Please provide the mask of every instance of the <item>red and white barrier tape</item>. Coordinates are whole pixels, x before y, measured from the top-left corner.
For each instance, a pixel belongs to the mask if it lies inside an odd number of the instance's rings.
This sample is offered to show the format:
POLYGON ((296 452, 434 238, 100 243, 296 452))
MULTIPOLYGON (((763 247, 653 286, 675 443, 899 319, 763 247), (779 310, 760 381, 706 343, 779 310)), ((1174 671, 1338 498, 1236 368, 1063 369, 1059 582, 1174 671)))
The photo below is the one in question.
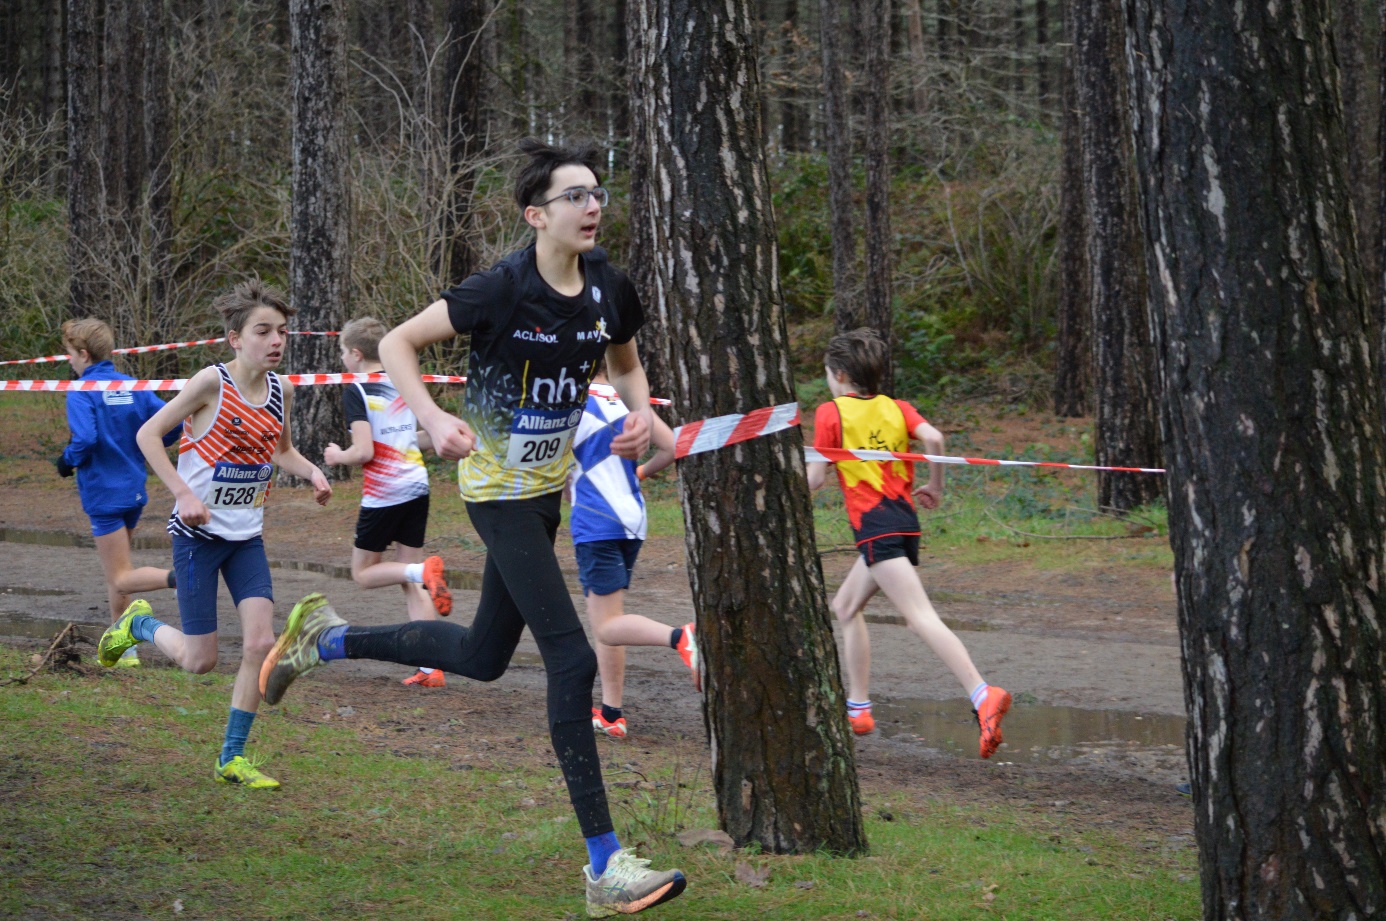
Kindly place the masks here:
POLYGON ((758 409, 744 414, 732 414, 688 423, 675 429, 675 457, 679 458, 720 448, 784 430, 799 424, 799 408, 796 402, 758 409))
MULTIPOLYGON (((111 354, 140 354, 188 347, 221 343, 226 341, 224 337, 114 349, 111 354)), ((0 361, 0 365, 28 364, 67 361, 69 357, 65 354, 34 358, 0 361)), ((322 332, 310 331, 289 331, 289 335, 324 336, 336 336, 340 333, 333 331, 322 332)))
POLYGON ((1124 467, 1074 464, 1055 462, 1038 462, 892 452, 873 450, 855 450, 806 447, 805 452, 806 462, 832 462, 842 460, 888 461, 895 460, 925 462, 960 465, 978 465, 1020 467, 1036 467, 1099 471, 1162 474, 1166 471, 1162 468, 1124 467))
MULTIPOLYGON (((589 385, 589 393, 599 399, 615 400, 620 398, 613 386, 593 383, 589 385)), ((664 398, 650 397, 650 403, 654 405, 665 406, 672 405, 672 401, 664 398)))
MULTIPOLYGON (((174 379, 152 380, 0 380, 0 391, 68 392, 77 391, 178 391, 186 385, 188 379, 174 379)), ((283 381, 296 386, 304 386, 379 382, 388 381, 387 375, 380 373, 334 373, 330 374, 298 374, 280 375, 283 381)), ((421 375, 425 383, 464 384, 466 377, 446 375, 421 375)))

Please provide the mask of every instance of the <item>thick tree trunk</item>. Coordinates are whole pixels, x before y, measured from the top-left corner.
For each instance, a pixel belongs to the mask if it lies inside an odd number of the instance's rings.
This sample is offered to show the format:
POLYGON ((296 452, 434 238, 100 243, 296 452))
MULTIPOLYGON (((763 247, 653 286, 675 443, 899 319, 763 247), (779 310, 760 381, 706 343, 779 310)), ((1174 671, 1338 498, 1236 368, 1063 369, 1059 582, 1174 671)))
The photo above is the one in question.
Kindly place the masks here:
POLYGON ((480 33, 485 21, 485 13, 481 0, 451 0, 448 15, 449 44, 447 57, 448 173, 444 183, 445 206, 442 213, 445 224, 441 238, 443 259, 438 268, 445 288, 458 284, 477 269, 476 247, 473 237, 472 202, 475 185, 475 161, 482 146, 482 129, 479 102, 483 83, 482 56, 480 33))
MULTIPOLYGON (((142 24, 144 44, 143 109, 144 160, 148 169, 145 195, 146 218, 144 254, 148 312, 157 342, 173 342, 179 326, 171 301, 173 274, 171 245, 173 234, 172 183, 172 103, 170 81, 169 16, 165 0, 143 0, 142 24)), ((176 352, 155 353, 156 359, 150 363, 161 377, 174 375, 178 366, 176 352)))
MULTIPOLYGON (((1074 83, 1074 53, 1070 37, 1061 74, 1062 120, 1062 154, 1060 180, 1060 212, 1058 238, 1059 289, 1058 293, 1054 409, 1056 416, 1071 417, 1086 415, 1091 408, 1092 360, 1090 333, 1092 317, 1089 305, 1091 287, 1087 243, 1089 231, 1083 165, 1083 119, 1080 115, 1074 83)), ((1070 2, 1067 21, 1070 25, 1076 2, 1070 2)))
MULTIPOLYGON (((1378 344, 1379 388, 1382 394, 1383 422, 1386 423, 1386 156, 1379 156, 1378 161, 1378 197, 1376 231, 1375 236, 1371 238, 1376 250, 1377 266, 1376 308, 1380 337, 1378 344)), ((1378 0, 1378 72, 1379 76, 1377 145, 1379 151, 1386 142, 1386 0, 1378 0)))
MULTIPOLYGON (((713 748, 713 777, 721 823, 738 844, 755 842, 771 853, 864 852, 866 848, 853 750, 814 538, 811 504, 803 471, 801 430, 795 429, 689 458, 679 464, 690 578, 706 662, 705 715, 713 748)), ((746 1, 644 0, 650 12, 644 45, 652 67, 642 105, 651 184, 662 192, 639 219, 653 222, 660 291, 650 310, 663 313, 666 327, 681 331, 673 343, 676 406, 690 420, 794 401, 788 335, 777 271, 776 236, 761 134, 761 103, 750 4, 746 1)))
MULTIPOLYGON (((1148 290, 1142 256, 1144 251, 1123 67, 1124 43, 1121 0, 1074 0, 1075 84, 1083 126, 1081 132, 1089 227, 1088 248, 1092 339, 1095 364, 1096 464, 1118 466, 1152 466, 1160 450, 1157 410, 1158 390, 1146 308, 1148 290)), ((1160 482, 1147 475, 1123 473, 1098 474, 1098 506, 1124 512, 1154 500, 1160 493, 1160 482)))
MULTIPOLYGON (((350 213, 346 147, 345 102, 347 51, 345 36, 345 10, 341 0, 290 0, 293 145, 291 238, 290 243, 290 301, 298 310, 295 327, 318 332, 340 329, 349 309, 351 273, 349 235, 350 213)), ((295 391, 292 424, 299 452, 319 466, 326 444, 342 437, 345 429, 339 390, 332 387, 301 387, 295 391)), ((289 344, 288 370, 301 373, 322 371, 339 365, 338 344, 331 337, 301 336, 289 344)), ((345 476, 344 468, 323 468, 330 478, 345 476)))
POLYGON ((1369 293, 1374 290, 1378 255, 1374 246, 1376 210, 1375 169, 1379 151, 1375 148, 1369 74, 1366 63, 1367 31, 1364 27, 1361 5, 1365 0, 1343 0, 1334 6, 1338 13, 1336 20, 1336 44, 1340 69, 1343 107, 1348 146, 1349 187, 1358 231, 1359 246, 1369 293))
POLYGON ((857 302, 856 263, 856 247, 851 160, 851 127, 844 64, 843 32, 841 6, 834 0, 820 0, 820 42, 822 58, 824 108, 832 253, 835 327, 840 332, 861 326, 862 316, 857 302))
POLYGON ((1317 0, 1290 0, 1272 5, 1203 5, 1196 13, 1180 0, 1127 0, 1134 119, 1149 245, 1150 310, 1165 386, 1167 492, 1177 581, 1196 823, 1205 919, 1366 919, 1386 916, 1386 651, 1382 637, 1386 466, 1372 339, 1377 330, 1353 237, 1342 110, 1333 73, 1328 5, 1317 0))
MULTIPOLYGON (((859 16, 865 47, 863 78, 864 113, 865 211, 864 227, 865 269, 863 292, 865 325, 875 329, 889 345, 892 341, 892 298, 893 244, 890 219, 890 174, 889 153, 890 127, 890 0, 858 0, 859 16)), ((881 393, 893 393, 893 359, 889 359, 881 380, 881 393)))
POLYGON ((43 101, 42 114, 45 120, 50 120, 61 114, 65 108, 64 23, 64 0, 44 0, 44 27, 43 101))
POLYGON ((69 312, 74 318, 103 313, 110 309, 97 259, 105 251, 100 153, 101 147, 99 44, 98 24, 99 0, 68 0, 67 34, 68 218, 69 312))
POLYGON ((139 28, 141 4, 131 2, 106 2, 104 16, 101 108, 104 136, 102 159, 107 208, 114 232, 113 241, 137 240, 140 209, 145 175, 143 125, 144 41, 139 28))

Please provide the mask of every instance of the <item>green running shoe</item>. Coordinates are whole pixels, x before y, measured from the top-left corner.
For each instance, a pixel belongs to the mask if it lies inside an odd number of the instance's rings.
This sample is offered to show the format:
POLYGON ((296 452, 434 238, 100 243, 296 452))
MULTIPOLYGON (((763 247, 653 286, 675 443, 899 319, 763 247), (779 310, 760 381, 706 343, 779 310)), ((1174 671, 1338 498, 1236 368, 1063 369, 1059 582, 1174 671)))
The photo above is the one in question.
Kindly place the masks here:
POLYGON ((116 667, 121 668, 136 668, 141 666, 141 662, 136 647, 132 646, 117 660, 116 667))
POLYGON ((322 664, 317 647, 318 638, 325 629, 346 625, 321 593, 311 593, 293 607, 284 630, 263 663, 260 673, 259 686, 264 701, 272 705, 278 703, 292 682, 322 664))
POLYGON ((612 855, 604 872, 600 877, 593 878, 590 864, 583 869, 586 886, 587 915, 593 919, 617 914, 632 914, 663 903, 680 895, 688 885, 686 879, 680 870, 656 871, 649 869, 650 860, 636 857, 633 848, 622 848, 612 855))
POLYGON ((98 662, 105 667, 114 667, 127 650, 135 646, 138 642, 130 632, 130 624, 136 615, 152 615, 152 609, 145 599, 137 599, 128 606, 119 619, 104 631, 98 643, 97 654, 98 662))
POLYGON ((264 763, 258 759, 253 761, 239 754, 224 765, 218 765, 214 772, 215 780, 219 783, 237 784, 250 789, 275 789, 281 786, 280 782, 260 771, 259 766, 264 763))

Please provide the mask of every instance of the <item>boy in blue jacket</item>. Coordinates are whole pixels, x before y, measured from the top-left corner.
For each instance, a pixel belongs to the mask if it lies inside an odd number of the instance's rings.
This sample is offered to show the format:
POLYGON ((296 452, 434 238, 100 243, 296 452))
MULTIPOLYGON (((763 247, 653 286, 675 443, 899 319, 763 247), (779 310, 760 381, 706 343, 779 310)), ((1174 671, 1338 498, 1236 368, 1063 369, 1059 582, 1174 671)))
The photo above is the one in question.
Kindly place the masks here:
MULTIPOLYGON (((84 512, 88 515, 105 578, 112 622, 116 621, 131 600, 129 595, 174 587, 173 571, 151 567, 131 568, 131 537, 147 501, 145 461, 134 439, 140 427, 165 403, 149 391, 72 391, 67 394, 67 416, 72 438, 55 464, 60 475, 67 478, 76 473, 78 490, 84 512)), ((110 359, 115 343, 111 327, 97 318, 66 321, 62 328, 63 342, 70 363, 79 380, 133 380, 116 371, 110 359)), ((133 646, 118 663, 123 666, 139 666, 139 658, 133 646)), ((176 442, 177 430, 165 437, 166 446, 176 442)))

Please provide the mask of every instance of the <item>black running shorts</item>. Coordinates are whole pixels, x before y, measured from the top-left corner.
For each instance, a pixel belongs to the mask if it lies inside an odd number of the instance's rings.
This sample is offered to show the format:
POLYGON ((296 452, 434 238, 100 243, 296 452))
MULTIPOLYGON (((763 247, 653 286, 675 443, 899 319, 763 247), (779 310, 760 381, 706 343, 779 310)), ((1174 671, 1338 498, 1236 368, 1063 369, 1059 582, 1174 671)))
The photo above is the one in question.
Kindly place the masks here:
POLYGON ((411 548, 420 548, 424 544, 429 508, 429 495, 425 494, 397 505, 375 508, 362 508, 358 518, 355 537, 355 547, 368 552, 383 553, 392 542, 411 548))

